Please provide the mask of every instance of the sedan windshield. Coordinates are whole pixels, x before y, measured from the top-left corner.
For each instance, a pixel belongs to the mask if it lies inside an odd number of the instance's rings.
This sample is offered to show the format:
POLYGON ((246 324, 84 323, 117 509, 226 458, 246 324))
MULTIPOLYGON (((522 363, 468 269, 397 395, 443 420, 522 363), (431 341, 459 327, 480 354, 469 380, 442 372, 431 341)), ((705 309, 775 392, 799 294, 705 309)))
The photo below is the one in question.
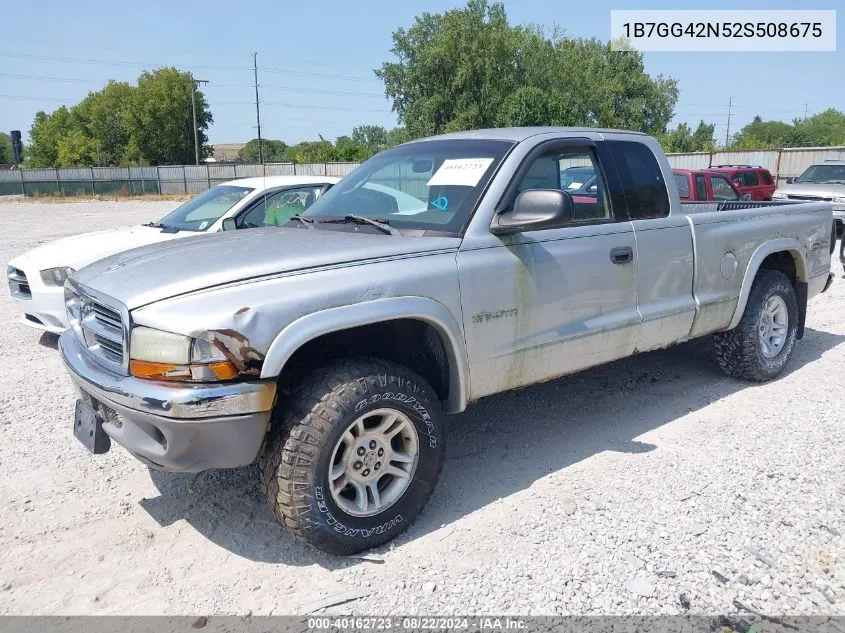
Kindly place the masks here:
POLYGON ((381 153, 370 159, 322 196, 309 208, 305 215, 315 228, 346 227, 350 230, 380 232, 376 226, 361 221, 360 217, 388 224, 395 229, 427 230, 457 235, 466 223, 486 184, 513 143, 499 140, 445 139, 406 144, 381 153))
POLYGON ((807 183, 822 183, 845 184, 845 164, 837 165, 812 165, 799 177, 798 182, 807 183))
POLYGON ((229 185, 217 185, 206 191, 182 205, 153 225, 169 229, 192 231, 205 231, 221 217, 255 189, 229 185))

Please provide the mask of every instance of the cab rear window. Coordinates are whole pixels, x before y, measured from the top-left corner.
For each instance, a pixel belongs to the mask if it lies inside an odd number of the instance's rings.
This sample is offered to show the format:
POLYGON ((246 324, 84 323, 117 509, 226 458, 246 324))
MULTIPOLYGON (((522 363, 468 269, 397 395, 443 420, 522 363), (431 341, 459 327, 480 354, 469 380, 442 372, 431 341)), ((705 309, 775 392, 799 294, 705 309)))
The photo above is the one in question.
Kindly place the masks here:
POLYGON ((681 198, 689 197, 690 193, 690 188, 689 179, 687 175, 681 174, 673 174, 679 194, 681 198))
POLYGON ((667 190, 659 164, 653 152, 644 144, 630 141, 608 141, 607 145, 613 157, 620 175, 630 220, 666 217, 671 209, 667 190))

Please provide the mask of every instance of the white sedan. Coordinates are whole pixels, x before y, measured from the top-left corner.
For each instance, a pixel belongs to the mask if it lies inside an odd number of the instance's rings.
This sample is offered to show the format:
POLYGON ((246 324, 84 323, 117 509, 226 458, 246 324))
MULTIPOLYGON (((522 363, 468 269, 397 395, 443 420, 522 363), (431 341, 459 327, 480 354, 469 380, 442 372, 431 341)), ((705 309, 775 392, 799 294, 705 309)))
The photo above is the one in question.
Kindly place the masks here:
POLYGON ((68 276, 78 269, 113 254, 145 245, 193 235, 223 230, 224 221, 232 217, 236 228, 252 228, 283 225, 294 215, 303 211, 340 178, 323 176, 269 176, 235 180, 216 185, 180 206, 162 219, 148 224, 94 232, 65 238, 36 248, 10 261, 6 270, 11 294, 22 314, 19 322, 37 329, 58 334, 68 327, 64 306, 63 285, 68 276))

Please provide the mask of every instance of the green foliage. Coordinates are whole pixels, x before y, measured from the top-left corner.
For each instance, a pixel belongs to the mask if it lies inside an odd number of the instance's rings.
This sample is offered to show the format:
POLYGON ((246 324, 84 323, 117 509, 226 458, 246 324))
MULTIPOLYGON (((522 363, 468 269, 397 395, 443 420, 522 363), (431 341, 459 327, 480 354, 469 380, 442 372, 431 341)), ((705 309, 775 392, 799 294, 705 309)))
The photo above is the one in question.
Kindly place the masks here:
POLYGON ((731 149, 760 149, 786 147, 818 147, 840 145, 845 145, 845 113, 831 108, 804 120, 796 119, 791 124, 780 121, 764 121, 758 115, 735 136, 730 146, 731 149))
POLYGON ((34 122, 29 132, 30 144, 26 163, 26 167, 49 167, 58 165, 58 142, 71 131, 71 114, 67 107, 62 106, 49 115, 41 111, 36 113, 34 122))
POLYGON ((497 119, 497 125, 504 127, 534 126, 551 125, 562 125, 565 120, 562 103, 556 97, 541 89, 533 86, 524 86, 505 98, 500 112, 497 119))
POLYGON ((385 94, 393 100, 393 108, 413 139, 440 132, 514 124, 560 124, 626 128, 661 134, 665 130, 677 99, 676 80, 646 75, 641 53, 617 52, 597 39, 568 39, 556 32, 548 36, 536 28, 509 25, 503 4, 470 0, 466 7, 441 14, 421 13, 410 28, 394 31, 392 51, 399 61, 385 63, 374 72, 385 82, 385 94))
POLYGON ((83 166, 93 165, 96 159, 97 146, 95 140, 86 135, 82 129, 76 128, 59 138, 57 145, 57 155, 56 166, 62 167, 83 166))
MULTIPOLYGON (((191 95, 191 79, 189 73, 183 73, 174 68, 162 68, 152 72, 144 72, 140 75, 132 103, 129 127, 131 135, 136 139, 141 155, 151 164, 192 164, 195 158, 191 95)), ((211 154, 205 131, 213 120, 206 100, 202 92, 196 91, 196 115, 199 132, 200 160, 211 154)))
POLYGON ((781 121, 763 121, 760 116, 755 116, 752 122, 747 125, 735 136, 731 145, 731 149, 761 149, 785 147, 791 145, 794 139, 794 126, 781 121))
POLYGON ((14 157, 11 140, 8 134, 0 132, 0 165, 11 164, 14 162, 14 157))
POLYGON ((807 147, 812 146, 826 146, 845 145, 845 113, 833 108, 831 108, 801 121, 795 121, 793 125, 795 129, 793 142, 797 146, 807 147))
POLYGON ((354 137, 344 136, 339 136, 335 142, 335 152, 336 160, 350 162, 362 162, 374 154, 365 146, 361 143, 354 140, 354 137))
MULTIPOLYGON (((285 158, 285 153, 288 148, 287 144, 280 140, 262 139, 261 144, 261 152, 264 162, 284 162, 285 158)), ((260 163, 258 139, 252 139, 238 152, 237 159, 239 162, 250 163, 260 163)))
POLYGON ((375 125, 362 125, 353 128, 350 141, 358 145, 370 156, 388 147, 388 139, 389 133, 384 127, 375 125))
MULTIPOLYGON (((191 76, 174 68, 162 68, 140 74, 137 87, 121 82, 109 82, 102 90, 89 93, 85 99, 70 108, 63 106, 50 114, 38 111, 30 131, 30 144, 25 165, 32 167, 149 164, 149 165, 193 163, 195 158, 191 98, 191 76)), ((200 159, 210 155, 206 132, 213 119, 203 93, 196 91, 197 126, 199 130, 200 159)))
POLYGON ((699 152, 716 150, 716 143, 714 137, 715 125, 701 121, 694 131, 685 123, 679 124, 676 128, 657 136, 665 152, 699 152))
POLYGON ((285 161, 296 163, 316 163, 331 162, 337 160, 336 155, 336 149, 332 142, 322 139, 318 141, 306 141, 288 148, 285 153, 285 161))

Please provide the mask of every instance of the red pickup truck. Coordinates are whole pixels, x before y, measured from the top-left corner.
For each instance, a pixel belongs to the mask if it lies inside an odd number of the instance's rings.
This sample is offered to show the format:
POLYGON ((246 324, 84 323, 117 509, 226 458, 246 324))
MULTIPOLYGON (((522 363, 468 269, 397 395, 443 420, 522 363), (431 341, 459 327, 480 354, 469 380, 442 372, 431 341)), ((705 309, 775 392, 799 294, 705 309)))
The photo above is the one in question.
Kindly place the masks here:
POLYGON ((724 175, 706 169, 698 170, 672 169, 681 202, 705 201, 751 200, 750 194, 741 194, 724 175))

